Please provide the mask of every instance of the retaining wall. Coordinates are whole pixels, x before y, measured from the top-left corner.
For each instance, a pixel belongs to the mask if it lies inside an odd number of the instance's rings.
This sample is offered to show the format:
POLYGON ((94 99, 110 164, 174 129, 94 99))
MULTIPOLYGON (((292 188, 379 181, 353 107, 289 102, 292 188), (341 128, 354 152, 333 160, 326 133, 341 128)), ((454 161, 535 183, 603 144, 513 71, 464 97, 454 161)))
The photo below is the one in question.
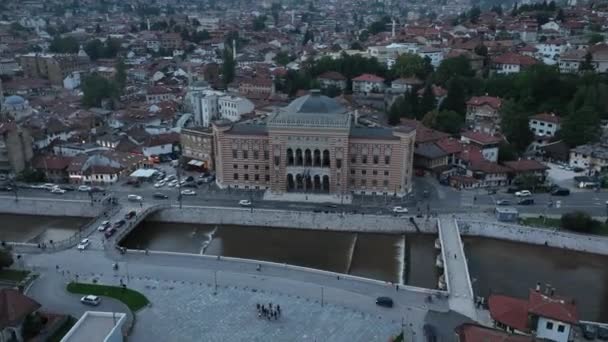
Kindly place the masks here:
POLYGON ((13 196, 0 196, 0 213, 30 215, 64 216, 81 217, 96 217, 101 211, 103 206, 98 203, 92 206, 90 201, 78 200, 73 200, 46 198, 19 198, 17 202, 13 196))
MULTIPOLYGON (((181 209, 175 208, 164 209, 152 215, 147 219, 152 221, 190 223, 197 224, 216 224, 237 225, 320 230, 389 233, 416 233, 416 228, 409 222, 409 216, 369 215, 355 214, 325 213, 261 209, 236 208, 214 207, 185 207, 181 209)), ((437 233, 436 219, 428 219, 419 218, 415 220, 422 233, 437 233)))
POLYGON ((575 234, 547 229, 536 228, 525 226, 492 222, 470 221, 459 220, 458 224, 461 234, 468 236, 473 236, 491 238, 525 243, 529 244, 544 245, 576 251, 585 252, 603 255, 608 255, 608 238, 594 235, 575 234))

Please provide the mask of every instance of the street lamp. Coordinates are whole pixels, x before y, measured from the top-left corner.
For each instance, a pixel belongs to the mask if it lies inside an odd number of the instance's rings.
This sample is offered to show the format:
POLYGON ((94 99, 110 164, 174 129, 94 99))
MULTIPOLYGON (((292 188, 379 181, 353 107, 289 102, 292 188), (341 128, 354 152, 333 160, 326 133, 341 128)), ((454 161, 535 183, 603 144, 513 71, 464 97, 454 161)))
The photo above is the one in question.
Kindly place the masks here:
POLYGON ((179 160, 178 161, 175 165, 175 169, 176 173, 177 181, 178 182, 176 188, 178 192, 177 197, 179 203, 179 207, 181 210, 182 206, 182 202, 181 183, 181 164, 179 160))

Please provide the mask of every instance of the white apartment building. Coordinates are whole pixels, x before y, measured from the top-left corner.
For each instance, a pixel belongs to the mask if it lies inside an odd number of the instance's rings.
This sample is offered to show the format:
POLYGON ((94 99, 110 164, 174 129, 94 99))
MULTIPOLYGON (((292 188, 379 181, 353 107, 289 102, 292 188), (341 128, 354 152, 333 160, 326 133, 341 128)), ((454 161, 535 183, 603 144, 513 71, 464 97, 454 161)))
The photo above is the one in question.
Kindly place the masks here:
POLYGON ((245 98, 230 95, 226 95, 218 98, 218 105, 220 118, 229 120, 233 122, 239 121, 242 115, 248 113, 253 112, 255 107, 252 102, 245 98))
POLYGON ((560 128, 560 118, 553 113, 541 113, 530 117, 529 124, 530 129, 535 135, 540 136, 554 136, 560 128))

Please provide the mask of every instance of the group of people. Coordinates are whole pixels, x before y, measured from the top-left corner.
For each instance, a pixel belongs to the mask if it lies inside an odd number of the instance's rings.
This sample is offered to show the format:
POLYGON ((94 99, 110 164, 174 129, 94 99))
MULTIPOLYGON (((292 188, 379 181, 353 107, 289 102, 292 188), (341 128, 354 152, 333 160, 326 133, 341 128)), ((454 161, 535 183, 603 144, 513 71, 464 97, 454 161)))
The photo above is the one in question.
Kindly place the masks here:
POLYGON ((278 319, 281 315, 281 310, 280 305, 273 306, 272 302, 267 305, 257 303, 256 306, 259 318, 265 318, 269 320, 278 320, 278 319))

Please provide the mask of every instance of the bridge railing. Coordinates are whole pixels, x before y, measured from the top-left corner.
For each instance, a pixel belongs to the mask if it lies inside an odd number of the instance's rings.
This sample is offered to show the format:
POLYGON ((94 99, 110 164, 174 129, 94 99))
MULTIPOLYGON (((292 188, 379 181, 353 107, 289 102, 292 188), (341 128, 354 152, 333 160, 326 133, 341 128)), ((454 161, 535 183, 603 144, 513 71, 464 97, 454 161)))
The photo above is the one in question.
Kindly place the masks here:
POLYGON ((164 209, 170 208, 170 205, 158 204, 159 205, 154 205, 147 207, 141 212, 137 214, 134 220, 127 222, 126 227, 125 225, 124 229, 119 230, 114 241, 117 246, 136 226, 137 226, 146 218, 151 214, 157 211, 164 209))
POLYGON ((67 249, 77 245, 84 236, 88 236, 92 233, 98 228, 97 223, 102 216, 106 217, 110 217, 117 213, 121 208, 117 205, 107 205, 102 208, 102 210, 98 216, 94 217, 80 227, 78 232, 66 239, 55 242, 52 244, 46 245, 47 248, 51 248, 54 250, 58 250, 67 249))

